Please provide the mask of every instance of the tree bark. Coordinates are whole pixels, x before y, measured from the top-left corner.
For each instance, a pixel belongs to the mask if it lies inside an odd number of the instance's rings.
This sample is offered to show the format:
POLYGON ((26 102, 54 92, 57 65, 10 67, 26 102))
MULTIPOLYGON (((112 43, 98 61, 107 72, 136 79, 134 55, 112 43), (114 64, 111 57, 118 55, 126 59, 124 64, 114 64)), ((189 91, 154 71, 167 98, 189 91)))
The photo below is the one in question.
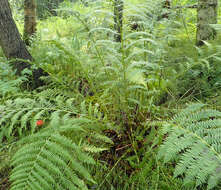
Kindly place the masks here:
POLYGON ((115 25, 114 23, 114 28, 117 33, 115 36, 115 41, 117 42, 121 42, 122 40, 122 36, 123 20, 123 10, 124 4, 122 0, 114 0, 114 21, 115 25))
MULTIPOLYGON (((22 40, 19 32, 13 19, 10 7, 8 0, 0 0, 0 44, 5 55, 8 59, 21 59, 30 61, 34 61, 31 55, 28 51, 26 47, 24 42, 22 40)), ((43 84, 41 80, 40 79, 41 76, 45 75, 45 74, 42 69, 37 69, 33 71, 33 76, 31 84, 32 89, 42 85, 43 84)), ((21 72, 26 68, 30 68, 32 66, 31 65, 24 61, 19 60, 15 60, 14 62, 13 60, 13 68, 16 69, 16 74, 21 76, 21 72)))
POLYGON ((203 45, 204 44, 203 41, 215 38, 216 34, 215 30, 209 25, 212 24, 216 24, 217 22, 217 14, 218 4, 218 0, 198 0, 197 15, 197 28, 196 41, 196 45, 199 46, 203 45))
POLYGON ((36 5, 35 0, 24 0, 24 31, 23 38, 26 44, 26 45, 30 45, 30 37, 32 37, 36 32, 36 24, 37 26, 36 17, 36 5))

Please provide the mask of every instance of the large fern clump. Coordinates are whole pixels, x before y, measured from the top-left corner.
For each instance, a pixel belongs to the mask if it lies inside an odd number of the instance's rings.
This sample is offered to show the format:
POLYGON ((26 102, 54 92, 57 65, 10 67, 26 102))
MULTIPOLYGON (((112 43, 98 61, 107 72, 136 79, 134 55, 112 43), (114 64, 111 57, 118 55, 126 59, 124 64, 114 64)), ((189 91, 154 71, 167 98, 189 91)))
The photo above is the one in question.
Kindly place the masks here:
POLYGON ((190 189, 197 189, 200 187, 207 185, 207 189, 211 189, 219 185, 221 178, 221 112, 216 110, 205 108, 204 110, 205 105, 200 103, 190 105, 185 109, 179 113, 170 121, 164 126, 163 131, 166 136, 165 142, 161 147, 159 153, 159 158, 164 158, 164 162, 172 161, 177 163, 174 173, 174 177, 180 177, 184 178, 183 183, 184 186, 190 189))
MULTIPOLYGON (((32 190, 36 190, 40 189, 49 190, 53 189, 58 190, 62 189, 79 190, 84 190, 88 189, 88 185, 93 185, 95 182, 90 174, 90 170, 88 169, 91 165, 95 165, 96 163, 91 154, 95 154, 108 149, 106 148, 107 143, 112 143, 112 141, 101 133, 104 128, 103 124, 92 118, 88 119, 85 113, 85 117, 73 117, 74 112, 68 111, 67 104, 63 103, 63 110, 62 107, 55 109, 56 106, 50 107, 50 111, 46 114, 50 121, 43 129, 34 130, 35 134, 24 137, 18 142, 17 146, 18 150, 12 158, 11 166, 13 167, 10 178, 11 184, 11 190, 23 190, 27 189, 32 190)), ((47 110, 47 107, 40 110, 47 110)), ((41 111, 37 113, 45 113, 41 111)), ((33 118, 36 118, 35 113, 33 118)), ((90 111, 92 115, 92 110, 90 110, 90 111)))

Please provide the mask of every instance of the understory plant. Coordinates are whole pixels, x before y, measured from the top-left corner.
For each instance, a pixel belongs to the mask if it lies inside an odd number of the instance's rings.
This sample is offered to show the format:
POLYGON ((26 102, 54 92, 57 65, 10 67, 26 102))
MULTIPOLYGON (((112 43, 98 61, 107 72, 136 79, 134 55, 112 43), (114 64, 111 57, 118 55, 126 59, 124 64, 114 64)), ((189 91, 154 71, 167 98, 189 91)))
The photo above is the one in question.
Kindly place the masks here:
POLYGON ((3 145, 10 142, 14 145, 14 152, 16 152, 11 159, 11 165, 12 169, 10 177, 10 189, 46 189, 86 189, 96 183, 89 171, 90 165, 96 165, 96 161, 92 158, 107 149, 113 141, 101 133, 109 127, 105 120, 96 109, 89 108, 82 102, 80 106, 80 112, 77 111, 73 104, 73 98, 69 98, 59 95, 56 91, 52 91, 41 92, 40 98, 17 98, 13 100, 7 101, 1 107, 3 115, 1 117, 1 126, 0 130, 1 136, 1 141, 3 145), (20 139, 17 144, 14 141, 20 139), (40 125, 38 121, 42 121, 40 125))
POLYGON ((220 138, 221 130, 221 112, 217 110, 207 108, 205 104, 197 103, 188 106, 175 116, 169 121, 163 124, 163 133, 166 137, 164 142, 159 151, 159 158, 163 158, 165 163, 171 162, 176 164, 174 173, 174 177, 182 178, 184 188, 191 189, 196 189, 200 188, 207 187, 206 189, 212 189, 219 186, 221 177, 220 173, 221 163, 221 159, 220 155, 221 149, 221 142, 220 138))
POLYGON ((1 64, 0 71, 0 95, 1 99, 0 112, 0 161, 4 160, 0 170, 6 167, 10 172, 10 177, 4 177, 13 190, 26 189, 35 190, 39 189, 52 190, 68 189, 127 190, 158 190, 172 190, 206 188, 211 189, 218 186, 220 178, 220 143, 219 138, 220 112, 212 109, 204 109, 206 105, 198 104, 190 106, 172 119, 167 121, 177 110, 171 108, 168 100, 172 97, 175 105, 178 101, 176 95, 183 97, 190 86, 194 84, 199 86, 199 93, 203 84, 208 85, 205 80, 209 79, 214 86, 219 86, 219 70, 212 71, 216 66, 212 65, 214 60, 219 60, 219 54, 212 55, 210 51, 206 57, 205 51, 198 49, 199 56, 195 59, 184 57, 180 64, 175 65, 177 60, 174 55, 170 55, 170 48, 176 45, 174 31, 183 33, 182 25, 175 20, 180 14, 169 14, 167 19, 161 14, 169 11, 164 9, 161 1, 143 1, 139 5, 136 0, 124 1, 123 24, 120 32, 121 40, 117 42, 115 37, 117 33, 113 17, 113 1, 97 1, 88 1, 88 4, 64 1, 56 10, 56 16, 39 21, 38 30, 29 49, 34 58, 33 67, 40 67, 49 74, 44 80, 46 85, 32 91, 24 91, 20 88, 26 77, 15 77, 8 64, 1 64), (1 155, 6 155, 2 160, 1 155), (212 75, 211 79, 207 78, 212 75))
MULTIPOLYGON (((10 177, 11 185, 11 189, 33 189, 31 190, 40 189, 80 189, 84 190, 88 189, 88 185, 96 183, 88 171, 87 166, 97 164, 89 153, 97 153, 106 149, 99 147, 99 148, 85 143, 77 144, 79 141, 75 141, 72 135, 70 139, 70 132, 74 135, 78 134, 78 138, 80 138, 80 134, 85 133, 87 127, 81 127, 82 122, 90 123, 90 121, 67 121, 63 123, 56 123, 56 119, 46 128, 35 134, 22 139, 17 146, 21 147, 13 156, 11 165, 14 167, 10 177), (65 136, 68 131, 69 137, 65 136)), ((110 142, 107 138, 97 135, 98 139, 102 139, 110 142)))

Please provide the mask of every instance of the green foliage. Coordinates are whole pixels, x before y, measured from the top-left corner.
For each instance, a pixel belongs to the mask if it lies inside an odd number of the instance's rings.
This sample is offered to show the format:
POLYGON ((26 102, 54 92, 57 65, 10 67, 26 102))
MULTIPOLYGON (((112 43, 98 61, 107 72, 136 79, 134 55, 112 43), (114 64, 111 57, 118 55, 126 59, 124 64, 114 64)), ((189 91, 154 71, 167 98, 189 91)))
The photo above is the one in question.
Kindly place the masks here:
MULTIPOLYGON (((39 120, 43 120, 46 127, 54 118, 57 120, 61 119, 70 120, 74 118, 81 117, 85 117, 93 120, 97 122, 107 122, 105 116, 100 112, 98 107, 91 104, 87 104, 83 101, 81 95, 78 99, 78 96, 73 97, 66 94, 61 94, 59 89, 50 89, 42 91, 34 96, 27 93, 27 98, 18 97, 13 100, 12 99, 5 101, 4 105, 0 105, 1 113, 0 124, 1 122, 0 132, 1 142, 7 139, 7 141, 13 140, 16 137, 23 137, 28 134, 32 134, 40 130, 36 123, 39 120)), ((93 135, 95 135, 95 132, 100 130, 99 124, 94 124, 93 135)), ((103 130, 107 129, 109 127, 103 127, 103 130)), ((87 121, 85 124, 91 122, 87 121)))
POLYGON ((165 163, 172 161, 177 163, 174 173, 174 177, 184 177, 183 185, 191 189, 197 189, 207 183, 207 189, 211 189, 215 187, 219 184, 221 177, 219 170, 221 165, 221 159, 220 155, 221 145, 220 137, 221 129, 220 127, 221 123, 221 112, 215 110, 209 109, 205 109, 205 104, 194 104, 189 106, 178 114, 170 121, 165 124, 163 130, 163 134, 167 135, 166 139, 164 143, 161 147, 159 153, 159 157, 162 158, 163 156, 165 163))
MULTIPOLYGON (((147 3, 143 9, 147 9, 147 14, 143 14, 139 11, 135 12, 133 18, 139 18, 139 23, 143 25, 142 31, 131 31, 129 22, 125 24, 123 30, 123 39, 122 43, 118 43, 114 42, 114 34, 111 9, 112 4, 110 2, 96 1, 96 3, 91 3, 90 8, 83 8, 79 5, 72 6, 68 3, 63 5, 59 10, 61 15, 68 14, 68 18, 50 18, 40 25, 39 38, 33 45, 31 50, 36 60, 36 63, 49 73, 53 82, 60 87, 74 91, 79 90, 81 94, 87 97, 87 101, 99 104, 99 109, 111 118, 122 120, 123 114, 127 114, 129 118, 141 117, 139 113, 145 115, 149 112, 155 113, 158 109, 154 104, 161 104, 164 100, 164 95, 167 90, 168 82, 162 73, 164 69, 163 61, 165 54, 163 47, 163 43, 164 39, 157 36, 159 29, 152 29, 158 22, 156 17, 152 27, 145 21, 149 19, 148 15, 154 13, 154 8, 150 10, 147 3), (76 22, 81 23, 76 25, 76 22), (149 33, 150 29, 152 34, 149 33)), ((125 2, 126 12, 131 10, 131 5, 125 2)), ((134 7, 134 11, 139 10, 134 7)), ((127 21, 125 15, 125 22, 127 21)))
POLYGON ((47 119, 52 113, 56 113, 59 118, 59 114, 64 115, 71 115, 77 114, 75 110, 72 106, 72 100, 58 95, 56 96, 56 100, 50 101, 48 92, 47 96, 34 99, 30 98, 17 98, 14 100, 9 100, 5 102, 5 104, 0 107, 1 111, 1 115, 0 122, 1 125, 0 130, 0 137, 1 143, 6 137, 8 141, 14 137, 19 136, 21 137, 29 131, 32 135, 37 129, 36 121, 40 119, 43 120, 44 118, 47 119))
POLYGON ((16 77, 15 75, 15 71, 13 71, 11 67, 10 67, 8 63, 4 58, 3 62, 0 63, 0 97, 2 98, 6 98, 4 97, 9 96, 20 92, 21 91, 19 87, 26 79, 24 76, 20 77, 16 77))
POLYGON ((212 43, 207 42, 203 48, 198 48, 191 45, 190 50, 185 50, 185 56, 183 55, 183 51, 179 53, 180 49, 181 48, 177 48, 176 54, 177 56, 172 59, 173 64, 172 66, 173 68, 175 63, 175 78, 173 79, 174 83, 173 90, 177 96, 194 96, 201 99, 210 96, 216 92, 218 92, 220 88, 220 74, 221 70, 219 62, 220 58, 220 46, 215 42, 210 42, 212 43))
MULTIPOLYGON (((24 92, 19 88, 25 77, 16 77, 4 58, 0 67, 0 95, 1 99, 0 132, 0 159, 2 168, 8 167, 12 153, 7 151, 8 143, 17 151, 12 160, 11 183, 11 189, 111 189, 121 190, 152 189, 178 190, 187 188, 192 189, 197 188, 204 189, 207 184, 209 189, 215 186, 220 175, 216 175, 220 165, 219 128, 220 112, 212 110, 203 110, 203 105, 188 108, 168 122, 163 122, 174 112, 173 105, 179 106, 180 101, 185 97, 202 98, 213 96, 220 87, 220 41, 207 43, 205 47, 199 49, 194 46, 196 14, 196 10, 169 10, 168 18, 163 18, 162 14, 168 13, 160 0, 132 0, 124 1, 124 13, 122 33, 122 42, 116 42, 114 36, 113 1, 104 1, 100 0, 75 2, 67 0, 60 4, 58 0, 53 1, 37 0, 38 6, 38 14, 42 20, 38 20, 38 31, 29 49, 34 58, 33 66, 42 68, 50 75, 44 78, 47 85, 31 92, 24 92), (158 148, 165 139, 160 151, 160 156, 165 158, 165 162, 173 161, 165 166, 157 157, 158 148), (36 120, 44 120, 44 126, 36 126, 36 120), (164 123, 163 128, 165 135, 158 133, 164 123), (174 172, 174 162, 178 162, 177 166, 174 172), (154 124, 153 120, 164 120, 154 124), (172 172, 179 178, 172 178, 172 172)), ((18 27, 22 32, 23 24, 22 1, 11 1, 18 27)), ((185 5, 191 3, 186 1, 173 1, 172 6, 185 5)))
POLYGON ((101 122, 103 118, 98 111, 91 106, 87 107, 83 101, 80 105, 81 114, 76 110, 73 104, 74 100, 57 94, 55 90, 47 90, 41 92, 36 99, 26 98, 18 98, 13 101, 6 102, 4 109, 6 115, 2 115, 1 122, 7 121, 10 125, 2 125, 2 136, 9 138, 7 141, 18 136, 23 137, 16 146, 18 150, 13 157, 11 166, 14 166, 10 176, 11 184, 11 189, 39 189, 40 187, 46 189, 87 189, 87 185, 95 183, 91 176, 86 168, 90 165, 95 165, 96 163, 90 154, 97 154, 107 149, 107 144, 112 144, 112 141, 101 133, 104 129, 108 128, 105 124, 101 122), (39 119, 44 120, 44 126, 37 126, 35 122, 39 119), (90 144, 89 141, 86 139, 90 139, 90 144))
MULTIPOLYGON (((19 142, 19 146, 22 146, 15 154, 12 159, 12 166, 14 166, 10 179, 12 182, 10 190, 17 189, 15 190, 23 189, 21 190, 28 189, 34 190, 41 189, 80 189, 84 190, 88 189, 86 185, 86 180, 91 183, 95 183, 91 176, 83 164, 95 164, 95 162, 89 154, 84 153, 84 146, 75 144, 72 140, 61 134, 65 133, 67 131, 75 131, 75 132, 83 130, 80 126, 75 126, 67 123, 61 124, 57 124, 58 126, 53 122, 54 126, 49 126, 45 129, 38 133, 24 138, 19 142)), ((97 151, 96 148, 91 147, 91 151, 88 147, 87 149, 91 152, 97 151)))
MULTIPOLYGON (((125 190, 129 189, 134 190, 156 189, 169 190, 177 190, 181 189, 182 185, 181 181, 171 177, 172 173, 172 167, 165 167, 162 163, 157 160, 157 155, 158 147, 162 141, 162 137, 158 129, 158 122, 153 122, 149 121, 138 128, 132 133, 130 142, 122 137, 120 138, 125 139, 121 143, 117 145, 117 149, 112 148, 106 157, 110 157, 112 156, 116 159, 115 164, 110 166, 108 163, 104 163, 98 164, 92 172, 95 172, 94 176, 97 180, 98 186, 97 184, 96 189, 100 190, 117 189, 115 190, 121 189, 125 190)), ((100 157, 103 159, 103 156, 100 157)))

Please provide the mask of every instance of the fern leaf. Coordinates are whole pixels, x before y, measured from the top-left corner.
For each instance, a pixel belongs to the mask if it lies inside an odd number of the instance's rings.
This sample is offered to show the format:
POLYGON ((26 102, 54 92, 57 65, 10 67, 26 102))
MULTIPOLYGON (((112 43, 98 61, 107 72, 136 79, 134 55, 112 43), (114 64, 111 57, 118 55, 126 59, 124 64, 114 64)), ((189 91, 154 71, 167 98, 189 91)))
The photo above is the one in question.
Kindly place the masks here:
POLYGON ((23 109, 21 110, 15 114, 14 115, 11 119, 11 125, 8 127, 7 138, 9 138, 13 130, 14 125, 17 123, 22 114, 26 111, 27 111, 27 109, 23 109))
POLYGON ((10 177, 11 182, 12 180, 12 185, 11 189, 20 190, 18 189, 26 190, 24 189, 36 190, 40 188, 45 190, 58 189, 74 189, 85 190, 88 188, 85 184, 83 179, 95 183, 87 169, 81 164, 85 161, 79 159, 88 159, 92 161, 86 163, 94 164, 95 163, 91 157, 85 153, 83 153, 82 148, 73 143, 71 140, 59 134, 59 130, 55 131, 56 128, 51 127, 40 132, 34 135, 29 136, 23 139, 19 142, 22 147, 15 154, 12 160, 12 164, 14 168, 10 177))
POLYGON ((221 112, 217 111, 218 110, 204 109, 205 105, 201 104, 195 104, 189 106, 176 116, 164 126, 167 130, 164 130, 168 136, 162 146, 161 146, 158 154, 160 158, 164 158, 164 162, 168 162, 173 161, 177 162, 174 173, 174 177, 184 176, 184 185, 195 189, 207 183, 207 189, 211 189, 217 185, 221 179, 221 176, 218 171, 220 170, 221 166, 221 119, 221 112))
POLYGON ((36 121, 42 118, 43 114, 45 114, 46 110, 44 109, 42 110, 41 110, 32 118, 31 125, 31 133, 32 135, 35 131, 36 127, 36 121))
POLYGON ((39 111, 39 108, 35 108, 35 109, 30 110, 25 114, 22 116, 21 121, 21 125, 18 130, 20 137, 22 134, 22 130, 27 129, 28 122, 33 114, 39 111))

